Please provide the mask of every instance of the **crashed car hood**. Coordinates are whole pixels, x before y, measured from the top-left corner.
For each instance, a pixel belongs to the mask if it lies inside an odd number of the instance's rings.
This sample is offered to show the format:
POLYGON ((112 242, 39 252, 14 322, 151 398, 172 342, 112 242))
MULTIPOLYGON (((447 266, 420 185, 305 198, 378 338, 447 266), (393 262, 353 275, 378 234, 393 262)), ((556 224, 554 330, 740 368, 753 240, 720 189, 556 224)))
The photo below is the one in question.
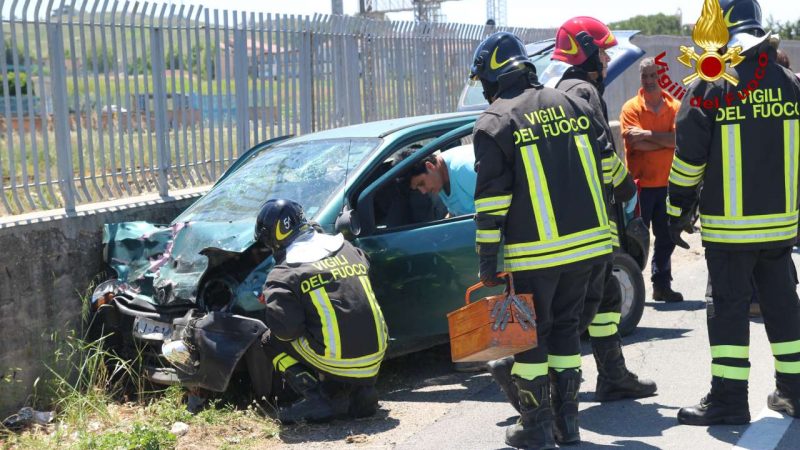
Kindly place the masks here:
POLYGON ((208 267, 210 261, 203 250, 215 249, 231 252, 241 253, 253 244, 254 219, 233 222, 178 222, 171 225, 157 225, 146 222, 129 222, 104 225, 103 242, 106 250, 105 259, 131 294, 137 294, 153 303, 163 304, 177 302, 192 302, 196 300, 198 283, 208 267))

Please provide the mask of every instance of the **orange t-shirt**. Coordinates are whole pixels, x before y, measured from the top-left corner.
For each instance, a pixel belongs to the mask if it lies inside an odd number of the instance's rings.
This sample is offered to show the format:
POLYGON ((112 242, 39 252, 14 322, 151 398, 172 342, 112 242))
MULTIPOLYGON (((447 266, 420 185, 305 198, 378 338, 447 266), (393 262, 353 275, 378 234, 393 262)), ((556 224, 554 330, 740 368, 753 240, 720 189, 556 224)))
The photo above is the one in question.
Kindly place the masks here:
MULTIPOLYGON (((620 117, 620 127, 625 137, 627 128, 632 127, 659 132, 675 131, 675 117, 680 106, 680 102, 662 90, 664 103, 657 113, 647 108, 643 94, 643 89, 640 88, 637 96, 630 99, 623 105, 620 117)), ((628 169, 634 179, 639 179, 639 187, 664 187, 668 185, 668 180, 674 154, 674 146, 666 147, 662 149, 647 151, 641 151, 629 149, 626 144, 625 151, 628 169)))

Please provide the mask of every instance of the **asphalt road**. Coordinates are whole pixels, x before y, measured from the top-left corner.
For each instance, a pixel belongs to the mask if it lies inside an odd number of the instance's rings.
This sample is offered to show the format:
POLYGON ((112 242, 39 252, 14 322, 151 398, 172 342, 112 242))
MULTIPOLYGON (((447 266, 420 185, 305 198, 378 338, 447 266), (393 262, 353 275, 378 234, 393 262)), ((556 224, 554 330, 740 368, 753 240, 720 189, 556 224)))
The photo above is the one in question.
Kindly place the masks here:
MULTIPOLYGON (((759 319, 751 320, 751 368, 749 400, 753 422, 748 426, 691 427, 679 425, 675 417, 680 407, 696 403, 708 391, 710 378, 710 358, 706 332, 704 298, 707 273, 698 236, 690 236, 691 250, 678 249, 673 259, 673 287, 684 294, 686 301, 676 304, 656 303, 648 299, 644 315, 638 329, 625 340, 625 353, 629 368, 642 377, 653 378, 658 384, 658 395, 647 399, 600 404, 592 401, 596 378, 596 369, 588 342, 584 342, 580 423, 583 442, 573 449, 731 449, 786 450, 800 448, 800 421, 782 417, 766 409, 766 396, 774 389, 773 362, 763 325, 759 319)), ((381 409, 376 417, 357 421, 337 421, 327 425, 304 425, 286 428, 281 435, 285 447, 297 448, 464 449, 504 449, 504 428, 516 421, 515 412, 487 373, 457 373, 452 370, 447 347, 440 347, 422 353, 386 362, 380 375, 381 409)))

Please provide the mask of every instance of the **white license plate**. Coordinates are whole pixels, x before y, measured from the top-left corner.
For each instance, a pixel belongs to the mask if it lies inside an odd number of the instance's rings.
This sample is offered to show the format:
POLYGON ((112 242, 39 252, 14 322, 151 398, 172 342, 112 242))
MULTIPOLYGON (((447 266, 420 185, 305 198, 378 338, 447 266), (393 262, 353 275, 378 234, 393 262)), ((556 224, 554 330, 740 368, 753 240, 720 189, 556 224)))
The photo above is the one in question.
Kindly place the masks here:
POLYGON ((142 317, 136 317, 133 326, 133 336, 139 338, 149 340, 164 340, 171 337, 172 329, 170 324, 142 317))

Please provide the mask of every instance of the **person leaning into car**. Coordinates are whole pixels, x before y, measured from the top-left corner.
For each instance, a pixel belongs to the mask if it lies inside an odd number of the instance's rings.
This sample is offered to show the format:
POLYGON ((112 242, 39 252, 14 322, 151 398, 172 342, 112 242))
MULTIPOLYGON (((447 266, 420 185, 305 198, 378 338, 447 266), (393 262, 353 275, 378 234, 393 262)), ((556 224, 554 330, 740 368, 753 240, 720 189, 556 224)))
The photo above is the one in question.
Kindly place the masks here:
POLYGON ((604 132, 602 120, 584 100, 541 85, 522 42, 512 33, 500 32, 487 37, 475 51, 469 77, 482 83, 485 98, 491 103, 476 121, 473 138, 477 176, 475 195, 476 245, 480 260, 479 273, 484 284, 498 285, 497 256, 503 242, 505 271, 512 272, 517 293, 533 294, 536 307, 538 347, 515 355, 511 373, 521 417, 518 423, 507 428, 505 442, 509 446, 540 449, 555 448, 556 441, 565 444, 579 441, 577 396, 581 379, 579 320, 592 266, 611 259, 612 241, 605 204, 601 161, 612 149, 604 132), (556 387, 551 400, 551 375, 556 387), (553 409, 557 416, 554 424, 553 409))
POLYGON ((275 370, 282 375, 289 387, 302 397, 300 401, 278 411, 278 418, 285 423, 301 421, 325 421, 338 417, 368 417, 376 412, 378 399, 374 385, 388 344, 388 332, 381 309, 373 292, 368 274, 369 263, 365 254, 343 239, 342 235, 331 236, 317 231, 306 221, 301 205, 289 200, 273 199, 263 205, 256 222, 255 238, 272 251, 275 265, 269 273, 263 291, 265 307, 265 323, 270 330, 262 336, 262 346, 275 370))

